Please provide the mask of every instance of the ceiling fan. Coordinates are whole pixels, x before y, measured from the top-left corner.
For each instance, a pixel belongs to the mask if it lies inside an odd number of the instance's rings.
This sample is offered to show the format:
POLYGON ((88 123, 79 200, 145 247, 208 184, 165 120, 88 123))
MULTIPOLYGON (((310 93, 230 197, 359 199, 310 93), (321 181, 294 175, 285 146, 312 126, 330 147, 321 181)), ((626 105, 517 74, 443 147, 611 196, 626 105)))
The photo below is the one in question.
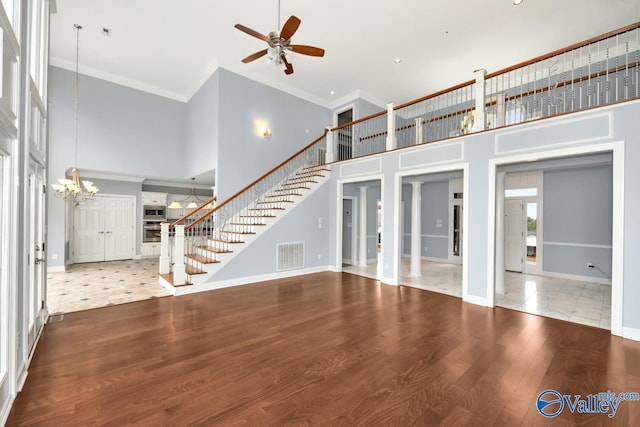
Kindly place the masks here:
MULTIPOLYGON (((268 35, 264 35, 252 29, 240 24, 236 24, 235 28, 245 33, 268 43, 269 47, 246 57, 241 62, 248 63, 260 58, 268 54, 268 62, 275 62, 276 65, 283 67, 285 75, 289 75, 294 72, 292 64, 288 60, 287 55, 289 51, 300 54, 319 57, 323 57, 325 52, 324 49, 312 46, 291 44, 291 38, 295 33, 300 25, 301 20, 292 14, 280 31, 272 31, 268 35)), ((280 21, 280 2, 278 2, 278 28, 280 21)))

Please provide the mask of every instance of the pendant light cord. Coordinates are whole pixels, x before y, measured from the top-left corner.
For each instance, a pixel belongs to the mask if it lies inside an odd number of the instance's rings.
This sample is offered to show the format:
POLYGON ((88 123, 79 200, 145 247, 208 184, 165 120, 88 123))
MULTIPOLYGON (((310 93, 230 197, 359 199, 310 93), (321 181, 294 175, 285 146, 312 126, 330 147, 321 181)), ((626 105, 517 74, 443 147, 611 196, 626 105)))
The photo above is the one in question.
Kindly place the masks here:
POLYGON ((79 32, 82 26, 78 24, 73 24, 77 31, 76 44, 76 58, 75 81, 75 99, 74 103, 75 113, 75 121, 74 125, 75 137, 75 148, 74 169, 78 168, 77 167, 77 162, 78 122, 78 98, 79 76, 79 32))
POLYGON ((280 0, 278 0, 278 21, 277 30, 279 31, 281 30, 280 21, 280 14, 281 16, 280 7, 280 0))

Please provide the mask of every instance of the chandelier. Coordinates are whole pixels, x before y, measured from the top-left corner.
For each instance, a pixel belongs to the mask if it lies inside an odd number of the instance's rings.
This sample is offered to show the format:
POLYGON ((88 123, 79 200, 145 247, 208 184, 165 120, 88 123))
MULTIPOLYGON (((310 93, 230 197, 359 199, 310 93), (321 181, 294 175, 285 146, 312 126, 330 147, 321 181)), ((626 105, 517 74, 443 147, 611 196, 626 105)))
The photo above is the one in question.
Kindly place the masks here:
POLYGON ((84 201, 93 198, 99 190, 91 181, 80 181, 79 172, 77 168, 78 123, 78 97, 79 75, 78 69, 79 59, 79 32, 82 26, 78 24, 74 24, 76 31, 76 57, 75 80, 75 149, 74 166, 72 170, 72 175, 71 179, 64 178, 58 180, 59 184, 52 184, 54 191, 54 195, 59 198, 66 200, 72 199, 77 202, 84 201))

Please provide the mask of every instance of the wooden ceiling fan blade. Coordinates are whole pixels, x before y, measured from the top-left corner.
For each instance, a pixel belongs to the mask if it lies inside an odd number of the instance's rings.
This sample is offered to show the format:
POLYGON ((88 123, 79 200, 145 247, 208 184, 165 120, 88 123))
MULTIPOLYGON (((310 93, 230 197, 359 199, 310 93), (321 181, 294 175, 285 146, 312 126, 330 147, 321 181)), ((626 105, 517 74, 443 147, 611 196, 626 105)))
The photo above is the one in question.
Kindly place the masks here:
POLYGON ((285 41, 289 40, 294 34, 297 30, 300 25, 301 21, 300 19, 293 15, 286 21, 283 27, 280 34, 281 39, 285 41))
POLYGON ((325 53, 324 49, 312 46, 302 45, 290 45, 289 47, 293 52, 305 55, 320 57, 323 57, 325 53))
POLYGON ((243 32, 254 37, 269 43, 270 39, 270 38, 256 31, 245 26, 240 24, 236 24, 234 27, 243 32))
POLYGON ((294 72, 292 64, 288 61, 284 53, 281 55, 281 59, 283 63, 284 63, 286 67, 284 71, 286 75, 289 75, 293 73, 294 72))
POLYGON ((268 53, 268 49, 265 49, 260 51, 253 53, 255 54, 250 55, 242 60, 243 63, 248 63, 253 61, 267 54, 268 53))

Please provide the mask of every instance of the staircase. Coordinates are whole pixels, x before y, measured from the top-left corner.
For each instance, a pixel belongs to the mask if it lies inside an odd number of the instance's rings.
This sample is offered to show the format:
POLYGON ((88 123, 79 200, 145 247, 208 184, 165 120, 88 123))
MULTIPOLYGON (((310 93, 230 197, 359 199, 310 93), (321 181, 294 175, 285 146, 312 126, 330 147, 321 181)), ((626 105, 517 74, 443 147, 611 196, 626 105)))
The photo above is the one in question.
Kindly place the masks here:
POLYGON ((215 280, 214 275, 227 263, 303 200, 328 179, 330 169, 325 166, 326 154, 326 134, 300 151, 225 201, 213 207, 214 198, 171 224, 167 223, 163 224, 161 233, 160 282, 174 294, 181 293, 181 288, 196 286, 215 280))

